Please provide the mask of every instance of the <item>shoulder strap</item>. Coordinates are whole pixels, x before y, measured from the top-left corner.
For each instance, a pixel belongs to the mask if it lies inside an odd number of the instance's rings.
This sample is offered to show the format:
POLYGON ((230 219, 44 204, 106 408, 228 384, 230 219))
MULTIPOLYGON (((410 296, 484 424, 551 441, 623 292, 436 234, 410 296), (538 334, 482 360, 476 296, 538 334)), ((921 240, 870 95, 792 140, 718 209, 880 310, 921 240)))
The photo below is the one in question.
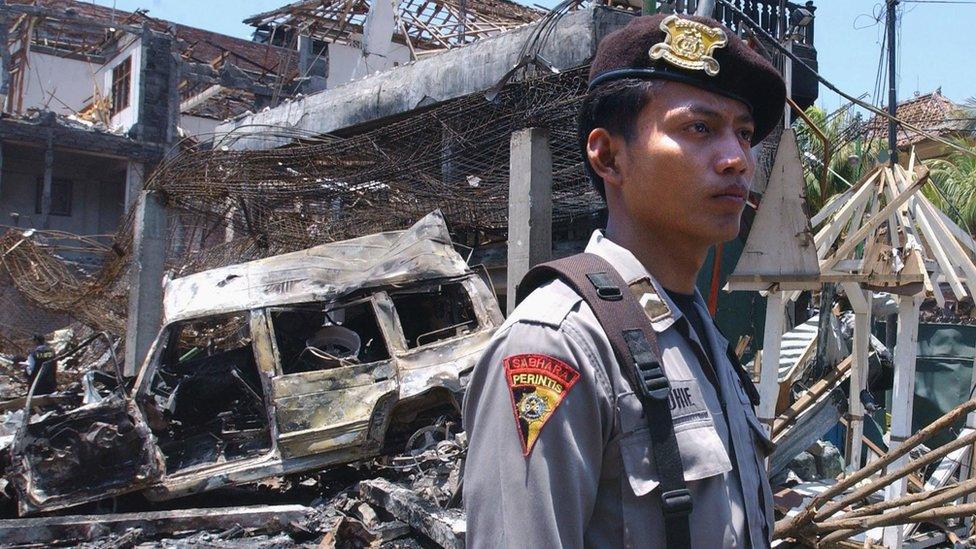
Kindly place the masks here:
POLYGON ((664 516, 666 546, 670 548, 691 548, 689 516, 692 510, 692 499, 684 481, 682 464, 669 404, 670 386, 663 370, 660 348, 654 330, 642 307, 627 285, 610 263, 595 254, 584 253, 536 266, 528 272, 517 289, 517 302, 521 302, 532 290, 550 280, 558 278, 567 284, 583 298, 591 308, 609 340, 625 377, 640 400, 649 429, 652 455, 659 476, 661 504, 664 516))

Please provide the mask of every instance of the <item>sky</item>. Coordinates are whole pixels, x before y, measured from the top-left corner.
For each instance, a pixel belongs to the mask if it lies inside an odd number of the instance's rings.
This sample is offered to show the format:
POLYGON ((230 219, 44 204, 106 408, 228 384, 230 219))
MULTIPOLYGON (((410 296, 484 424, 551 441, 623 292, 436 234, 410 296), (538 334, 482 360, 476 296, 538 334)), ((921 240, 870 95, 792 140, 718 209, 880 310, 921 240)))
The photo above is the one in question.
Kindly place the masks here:
MULTIPOLYGON (((976 95, 976 65, 974 61, 972 36, 976 29, 976 0, 903 0, 899 6, 899 28, 896 53, 899 101, 912 97, 916 93, 928 93, 941 86, 943 94, 958 103, 976 95)), ((865 100, 879 105, 887 102, 887 82, 882 84, 880 97, 874 97, 885 25, 883 0, 816 0, 815 42, 821 75, 845 92, 855 96, 866 94, 865 100)), ((87 0, 128 11, 144 7, 155 17, 248 39, 253 28, 241 22, 249 16, 282 6, 291 0, 87 0)), ((818 105, 831 111, 847 102, 822 86, 818 105)), ((559 0, 523 0, 527 4, 554 6, 559 0)))

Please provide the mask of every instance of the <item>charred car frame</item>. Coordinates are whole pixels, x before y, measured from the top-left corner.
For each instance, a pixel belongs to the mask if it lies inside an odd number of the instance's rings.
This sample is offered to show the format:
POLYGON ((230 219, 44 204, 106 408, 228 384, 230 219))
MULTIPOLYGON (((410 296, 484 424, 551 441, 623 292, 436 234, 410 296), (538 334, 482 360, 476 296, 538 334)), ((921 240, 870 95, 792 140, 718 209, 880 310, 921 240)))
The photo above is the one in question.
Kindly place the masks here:
POLYGON ((381 233, 169 280, 165 288, 163 326, 129 393, 122 386, 106 389, 98 400, 70 410, 27 418, 14 439, 8 476, 16 488, 20 514, 58 509, 141 489, 149 499, 160 500, 374 457, 436 415, 458 410, 463 376, 470 371, 502 317, 496 299, 482 278, 454 250, 441 214, 435 211, 406 231, 381 233))

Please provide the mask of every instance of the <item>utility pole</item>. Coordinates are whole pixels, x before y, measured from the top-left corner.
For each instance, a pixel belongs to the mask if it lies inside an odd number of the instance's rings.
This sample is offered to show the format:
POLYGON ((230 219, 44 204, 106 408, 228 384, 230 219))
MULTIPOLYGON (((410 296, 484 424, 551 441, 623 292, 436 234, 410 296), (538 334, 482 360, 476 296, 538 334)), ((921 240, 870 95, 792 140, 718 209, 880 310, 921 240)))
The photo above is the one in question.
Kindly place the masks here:
POLYGON ((701 0, 696 9, 695 14, 701 16, 709 17, 713 17, 715 12, 716 4, 716 0, 701 0))
POLYGON ((886 0, 887 6, 887 12, 886 16, 888 41, 888 74, 889 78, 888 109, 890 116, 888 123, 888 142, 890 157, 890 163, 892 167, 898 163, 897 140, 897 125, 894 119, 897 111, 896 76, 896 7, 899 0, 886 0))
MULTIPOLYGON (((788 51, 792 53, 793 40, 787 10, 786 0, 779 0, 779 22, 780 40, 788 51)), ((793 61, 788 55, 782 55, 783 65, 782 70, 782 74, 785 85, 787 97, 792 98, 792 83, 793 79, 792 75, 793 61)), ((791 105, 787 102, 784 107, 783 123, 785 128, 790 128, 792 119, 791 105)))

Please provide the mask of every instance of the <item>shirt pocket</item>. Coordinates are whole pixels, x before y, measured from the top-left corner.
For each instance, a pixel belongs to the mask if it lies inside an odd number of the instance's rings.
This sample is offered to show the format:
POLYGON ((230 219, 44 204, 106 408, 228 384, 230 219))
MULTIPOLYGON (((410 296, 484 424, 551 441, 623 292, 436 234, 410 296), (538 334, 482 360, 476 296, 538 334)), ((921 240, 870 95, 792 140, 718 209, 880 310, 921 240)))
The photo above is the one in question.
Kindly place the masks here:
MULTIPOLYGON (((711 418, 709 417, 691 422, 687 422, 675 427, 675 434, 683 468, 683 474, 685 482, 691 482, 726 473, 732 470, 731 461, 711 418)), ((650 432, 645 424, 621 435, 619 443, 624 472, 635 495, 639 497, 652 492, 660 483, 654 460, 650 432)), ((629 404, 640 407, 639 399, 633 393, 620 398, 632 400, 629 404)))

